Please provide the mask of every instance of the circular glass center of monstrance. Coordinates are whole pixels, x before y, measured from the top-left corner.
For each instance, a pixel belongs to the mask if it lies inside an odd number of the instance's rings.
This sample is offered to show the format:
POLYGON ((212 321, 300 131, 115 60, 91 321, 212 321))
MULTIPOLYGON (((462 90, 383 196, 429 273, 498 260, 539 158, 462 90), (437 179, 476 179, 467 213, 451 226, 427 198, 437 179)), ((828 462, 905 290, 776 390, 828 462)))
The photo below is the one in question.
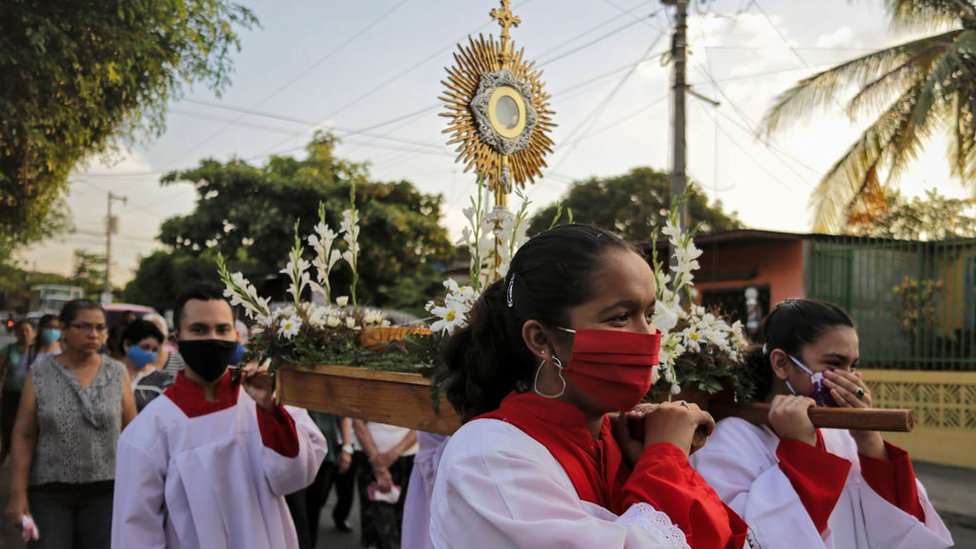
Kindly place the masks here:
POLYGON ((518 104, 509 96, 502 96, 498 101, 495 108, 495 117, 499 120, 500 124, 508 129, 512 129, 517 126, 519 119, 519 113, 518 104))
POLYGON ((518 137, 526 127, 526 109, 523 97, 516 89, 509 86, 500 86, 491 92, 488 108, 489 120, 493 129, 501 136, 510 139, 518 137))

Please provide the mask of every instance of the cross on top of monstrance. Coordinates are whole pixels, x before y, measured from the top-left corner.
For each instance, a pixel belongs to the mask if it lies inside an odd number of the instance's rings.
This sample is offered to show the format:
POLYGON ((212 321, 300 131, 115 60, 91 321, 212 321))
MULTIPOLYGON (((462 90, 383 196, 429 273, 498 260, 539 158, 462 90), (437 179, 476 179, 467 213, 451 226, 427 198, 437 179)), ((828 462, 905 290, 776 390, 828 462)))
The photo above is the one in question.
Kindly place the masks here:
POLYGON ((548 103, 549 95, 543 88, 542 71, 534 68, 534 62, 524 60, 524 49, 516 52, 508 30, 522 23, 520 18, 511 12, 509 0, 501 0, 501 7, 490 10, 490 15, 501 27, 501 41, 479 35, 477 40, 469 36, 468 46, 459 45, 459 51, 454 54, 455 65, 447 68, 448 79, 442 82, 447 89, 440 99, 446 102, 447 110, 440 114, 450 119, 444 133, 452 134, 448 144, 456 146, 457 161, 465 165, 464 171, 474 170, 484 176, 494 194, 496 207, 506 207, 508 195, 516 185, 521 187, 541 176, 541 167, 545 166, 544 156, 552 152, 553 143, 548 135, 554 125, 548 103))
POLYGON ((511 47, 510 42, 509 27, 516 27, 521 23, 521 19, 511 11, 509 0, 501 0, 502 8, 492 9, 489 14, 491 18, 495 19, 501 28, 501 40, 502 50, 499 59, 501 64, 501 68, 506 68, 511 58, 511 47))

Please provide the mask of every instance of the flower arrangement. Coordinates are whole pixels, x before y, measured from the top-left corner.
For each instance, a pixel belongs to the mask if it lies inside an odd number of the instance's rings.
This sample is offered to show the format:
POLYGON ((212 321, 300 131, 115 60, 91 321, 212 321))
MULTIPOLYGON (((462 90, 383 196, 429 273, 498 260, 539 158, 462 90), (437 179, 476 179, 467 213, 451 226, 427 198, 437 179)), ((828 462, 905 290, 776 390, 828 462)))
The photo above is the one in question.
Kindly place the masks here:
POLYGON ((529 200, 516 188, 516 194, 521 200, 521 205, 514 214, 503 208, 487 209, 488 199, 491 194, 483 178, 479 175, 477 195, 470 197, 470 206, 462 210, 468 222, 457 244, 466 246, 470 255, 469 284, 463 285, 452 279, 444 280, 444 286, 447 292, 441 299, 427 303, 426 309, 436 319, 431 325, 431 331, 445 337, 456 329, 466 325, 468 314, 483 290, 493 281, 506 275, 511 259, 526 237, 529 200))
MULTIPOLYGON (((671 209, 662 233, 667 236, 671 251, 672 263, 667 270, 657 255, 657 232, 652 237, 652 264, 657 286, 657 302, 653 319, 654 324, 662 333, 659 372, 650 396, 655 400, 670 398, 685 389, 697 389, 712 395, 728 388, 739 401, 748 401, 751 397, 752 384, 750 377, 742 370, 743 354, 747 345, 740 320, 729 324, 718 311, 710 311, 693 302, 694 273, 700 266, 697 260, 703 252, 693 244, 698 227, 685 232, 679 228, 677 206, 671 209)), ((677 204, 686 198, 680 197, 677 204)))
POLYGON ((283 363, 310 364, 361 364, 376 361, 372 354, 358 346, 357 340, 365 329, 390 325, 383 312, 359 306, 356 300, 356 286, 358 282, 359 215, 351 192, 349 209, 344 210, 338 233, 327 224, 324 204, 320 204, 318 222, 306 240, 314 255, 312 262, 302 258, 305 250, 296 225, 294 242, 286 265, 280 272, 288 277, 290 284, 287 290, 292 302, 273 311, 268 299, 259 296, 254 286, 240 272, 230 273, 223 257, 218 255, 218 273, 225 286, 225 294, 234 306, 241 306, 245 314, 253 323, 248 344, 247 360, 270 361, 272 369, 283 363), (339 296, 332 300, 331 273, 340 262, 344 262, 353 273, 348 296, 339 296), (301 300, 307 289, 311 291, 312 301, 301 300), (340 251, 339 243, 344 243, 345 249, 340 251), (314 268, 314 280, 310 271, 314 268))
MULTIPOLYGON (((668 399, 686 389, 697 389, 713 395, 729 387, 737 400, 745 402, 751 398, 752 382, 742 369, 746 342, 740 320, 730 324, 718 311, 710 311, 693 302, 694 273, 700 266, 697 260, 703 252, 693 244, 697 228, 684 232, 679 230, 676 205, 669 213, 668 220, 661 232, 666 235, 672 251, 673 265, 666 269, 656 252, 657 234, 652 235, 652 262, 657 288, 657 303, 653 324, 663 333, 660 361, 649 398, 658 401, 668 399)), ((528 202, 523 196, 523 204, 515 215, 503 210, 486 211, 482 189, 464 212, 468 222, 459 244, 466 244, 471 254, 469 285, 462 285, 451 279, 445 281, 446 294, 440 300, 428 302, 427 309, 436 320, 430 325, 433 333, 445 336, 467 323, 467 316, 483 289, 493 279, 493 275, 503 276, 507 273, 508 262, 525 239, 524 229, 528 202), (501 249, 499 268, 492 270, 495 249, 501 249), (503 245, 496 247, 496 237, 503 245)), ((560 208, 552 224, 557 224, 561 212, 560 208)), ((677 203, 688 199, 681 196, 677 203)))

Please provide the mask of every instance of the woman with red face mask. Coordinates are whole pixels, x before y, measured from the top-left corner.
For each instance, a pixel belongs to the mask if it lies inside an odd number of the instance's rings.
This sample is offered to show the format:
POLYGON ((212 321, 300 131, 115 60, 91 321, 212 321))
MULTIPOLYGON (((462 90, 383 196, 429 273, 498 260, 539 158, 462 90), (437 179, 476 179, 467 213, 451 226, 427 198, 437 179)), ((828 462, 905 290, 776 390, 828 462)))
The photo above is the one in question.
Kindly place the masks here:
POLYGON ((721 420, 707 446, 691 457, 693 465, 727 503, 747 521, 760 547, 931 549, 952 546, 952 539, 914 475, 908 453, 884 441, 879 431, 815 429, 806 412, 812 406, 871 407, 871 393, 855 369, 859 357, 857 333, 853 321, 843 310, 827 302, 791 298, 775 307, 762 323, 760 338, 765 342, 750 354, 747 361, 758 382, 757 400, 770 401, 769 427, 758 427, 736 417, 721 420))
POLYGON ((443 449, 432 496, 430 534, 434 547, 569 547, 592 548, 652 547, 741 548, 746 540, 745 525, 688 464, 695 429, 712 429, 712 418, 692 404, 681 402, 637 406, 650 387, 660 345, 660 335, 650 322, 655 306, 655 280, 650 266, 633 248, 606 230, 584 225, 562 225, 531 238, 515 255, 506 276, 488 287, 472 310, 469 325, 455 332, 445 345, 444 357, 448 370, 447 397, 465 422, 443 449), (615 422, 608 419, 608 412, 623 412, 615 422))

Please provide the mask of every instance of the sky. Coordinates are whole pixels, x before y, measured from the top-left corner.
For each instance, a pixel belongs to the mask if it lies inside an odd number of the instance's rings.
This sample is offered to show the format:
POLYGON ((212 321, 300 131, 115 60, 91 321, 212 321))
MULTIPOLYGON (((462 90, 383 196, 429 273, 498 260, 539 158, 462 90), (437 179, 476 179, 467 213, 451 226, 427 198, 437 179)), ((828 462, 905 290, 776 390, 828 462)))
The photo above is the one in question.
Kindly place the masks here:
MULTIPOLYGON (((437 98, 457 44, 478 33, 499 33, 487 13, 499 3, 494 0, 367 0, 356 2, 301 0, 244 2, 260 19, 260 27, 243 32, 230 84, 219 97, 203 86, 192 87, 168 108, 165 133, 106 158, 94 158, 71 174, 68 200, 77 232, 34 246, 20 255, 26 268, 69 274, 73 249, 105 253, 104 225, 109 191, 127 199, 112 205, 121 227, 112 242, 113 284, 122 285, 131 278, 140 258, 163 246, 155 241, 162 220, 191 212, 197 195, 189 183, 159 185, 163 173, 197 166, 200 160, 240 158, 259 166, 274 154, 300 156, 315 129, 331 129, 341 138, 338 156, 367 164, 373 181, 409 180, 424 192, 445 196, 443 223, 456 238, 465 224, 461 211, 475 187, 475 175, 463 172, 446 143, 444 109, 437 98)), ((881 0, 719 0, 695 3, 690 11, 688 81, 696 92, 720 102, 718 106, 688 96, 688 173, 714 199, 752 228, 807 233, 812 226, 809 195, 821 177, 854 140, 869 119, 849 120, 839 102, 762 141, 756 138, 757 125, 775 97, 800 79, 843 61, 912 38, 891 30, 881 0)), ((669 48, 673 9, 649 0, 513 0, 512 9, 523 23, 511 31, 514 42, 541 66, 557 126, 551 134, 556 146, 541 179, 527 189, 531 212, 549 205, 566 192, 572 181, 623 174, 639 165, 668 170, 671 163, 670 67, 663 55, 669 48)), ((947 196, 964 197, 963 187, 948 175, 944 141, 936 137, 898 183, 911 196, 936 186, 947 196)))

